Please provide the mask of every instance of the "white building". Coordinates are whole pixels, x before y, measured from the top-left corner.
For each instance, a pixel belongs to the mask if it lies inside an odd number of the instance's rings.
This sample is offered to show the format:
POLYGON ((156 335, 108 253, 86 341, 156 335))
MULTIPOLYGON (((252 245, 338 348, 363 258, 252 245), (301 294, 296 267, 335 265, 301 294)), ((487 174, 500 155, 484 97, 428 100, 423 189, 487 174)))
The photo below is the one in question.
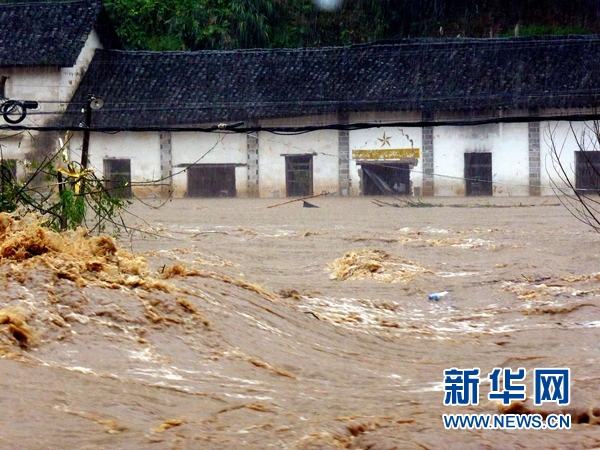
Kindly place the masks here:
MULTIPOLYGON (((600 38, 596 36, 484 39, 412 40, 338 48, 183 52, 128 52, 115 50, 116 42, 98 38, 107 34, 100 6, 91 2, 87 19, 64 21, 60 35, 72 33, 71 44, 69 58, 49 61, 32 56, 49 41, 41 39, 18 52, 5 43, 15 36, 0 37, 0 76, 6 76, 5 97, 40 101, 40 111, 30 111, 23 125, 46 126, 70 99, 57 128, 79 130, 90 93, 104 100, 103 108, 92 111, 91 125, 90 164, 113 187, 126 181, 136 195, 284 197, 332 192, 342 195, 551 195, 554 182, 564 187, 552 164, 552 144, 561 152, 561 161, 573 185, 583 189, 600 189, 600 178, 594 169, 600 158, 580 156, 581 134, 594 123, 600 91, 600 38), (101 24, 105 33, 95 32, 101 24)), ((26 158, 25 132, 1 142, 4 158, 26 158)), ((84 7, 84 2, 0 5, 0 15, 18 9, 84 7)), ((81 154, 82 132, 69 144, 74 159, 81 154)), ((0 132, 6 137, 17 129, 0 121, 0 132)))
MULTIPOLYGON (((0 147, 3 159, 22 178, 25 174, 24 162, 33 159, 40 159, 56 150, 56 135, 20 129, 58 124, 97 49, 118 46, 118 39, 110 25, 100 2, 86 1, 73 2, 6 4, 0 5, 0 22, 5 32, 0 33, 0 107, 9 100, 38 102, 37 109, 27 109, 25 118, 11 129, 0 118, 0 147)), ((8 115, 9 120, 17 122, 20 118, 17 110, 16 116, 8 115)))

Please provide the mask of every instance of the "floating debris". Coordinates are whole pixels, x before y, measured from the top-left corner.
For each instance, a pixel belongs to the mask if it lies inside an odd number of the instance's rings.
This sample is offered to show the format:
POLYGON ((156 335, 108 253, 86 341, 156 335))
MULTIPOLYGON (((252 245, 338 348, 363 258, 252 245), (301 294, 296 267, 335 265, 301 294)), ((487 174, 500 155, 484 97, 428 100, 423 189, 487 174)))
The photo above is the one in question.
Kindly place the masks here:
MULTIPOLYGON (((37 343, 38 339, 36 334, 32 328, 27 324, 25 312, 20 308, 14 307, 0 308, 0 333, 15 341, 21 347, 26 348, 33 344, 37 343)), ((0 346, 0 352, 3 350, 0 346)))
POLYGON ((398 283, 407 283, 413 280, 416 276, 427 273, 433 274, 434 272, 404 258, 394 258, 385 251, 376 249, 365 249, 360 251, 347 252, 344 256, 327 265, 327 268, 332 272, 329 278, 341 281, 372 278, 380 281, 398 283))
POLYGON ((421 199, 414 200, 406 199, 394 198, 395 201, 385 201, 377 199, 370 200, 377 206, 384 207, 388 206, 397 208, 414 207, 420 208, 439 207, 466 208, 503 208, 526 207, 553 206, 561 206, 561 203, 552 203, 544 202, 540 204, 524 204, 522 203, 505 205, 499 204, 484 203, 480 204, 476 203, 472 204, 449 204, 425 202, 421 199))
POLYGON ((167 420, 163 422, 154 428, 152 430, 153 433, 160 433, 165 431, 171 428, 180 426, 186 423, 186 421, 185 417, 182 417, 177 419, 167 420))
POLYGON ((600 287, 596 287, 590 286, 590 282, 600 282, 600 277, 595 273, 589 275, 552 277, 530 278, 523 276, 522 279, 507 281, 502 286, 504 290, 516 294, 518 299, 523 300, 543 299, 544 298, 566 295, 573 297, 580 297, 600 294, 600 287), (576 283, 581 283, 585 288, 581 289, 576 283))

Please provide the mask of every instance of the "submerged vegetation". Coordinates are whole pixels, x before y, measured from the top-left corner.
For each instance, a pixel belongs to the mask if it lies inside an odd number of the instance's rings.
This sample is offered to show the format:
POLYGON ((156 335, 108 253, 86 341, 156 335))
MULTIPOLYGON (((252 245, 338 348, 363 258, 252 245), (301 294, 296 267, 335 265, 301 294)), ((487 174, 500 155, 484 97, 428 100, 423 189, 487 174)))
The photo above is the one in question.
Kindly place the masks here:
POLYGON ((17 163, 3 158, 0 173, 0 212, 10 213, 21 218, 30 212, 41 217, 40 222, 43 226, 56 231, 85 227, 91 232, 105 232, 107 225, 113 225, 116 229, 125 228, 121 214, 128 201, 113 195, 105 188, 105 180, 97 177, 93 170, 85 168, 79 163, 69 160, 66 148, 71 135, 68 133, 65 141, 60 140, 60 149, 36 162, 22 162, 25 178, 17 178, 17 163))

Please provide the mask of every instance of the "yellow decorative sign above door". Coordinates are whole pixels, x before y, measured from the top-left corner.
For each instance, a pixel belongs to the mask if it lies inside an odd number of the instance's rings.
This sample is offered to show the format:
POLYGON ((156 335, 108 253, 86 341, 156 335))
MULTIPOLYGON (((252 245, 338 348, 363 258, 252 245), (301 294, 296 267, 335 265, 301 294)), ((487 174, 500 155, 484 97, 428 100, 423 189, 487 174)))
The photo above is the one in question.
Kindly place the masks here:
POLYGON ((365 161, 370 160, 387 160, 410 159, 418 159, 420 156, 420 148, 399 148, 397 149, 364 149, 352 150, 352 159, 365 161))

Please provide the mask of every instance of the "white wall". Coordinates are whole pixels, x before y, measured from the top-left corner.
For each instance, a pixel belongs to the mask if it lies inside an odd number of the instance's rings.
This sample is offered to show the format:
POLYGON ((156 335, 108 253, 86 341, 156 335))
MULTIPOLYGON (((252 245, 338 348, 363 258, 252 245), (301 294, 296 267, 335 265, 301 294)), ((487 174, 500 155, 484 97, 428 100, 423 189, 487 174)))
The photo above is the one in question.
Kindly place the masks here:
POLYGON ((385 126, 389 123, 405 121, 417 122, 421 120, 421 112, 392 112, 369 112, 353 113, 350 118, 350 123, 366 123, 379 125, 379 127, 360 130, 353 130, 349 131, 350 163, 350 186, 349 195, 354 196, 360 195, 360 178, 357 164, 352 158, 352 151, 359 149, 419 148, 421 154, 417 164, 411 171, 410 178, 413 183, 413 188, 422 186, 422 129, 418 127, 395 127, 385 126), (389 139, 390 145, 385 145, 377 139, 383 138, 384 131, 389 139))
POLYGON ((45 101, 58 100, 58 95, 60 84, 60 69, 56 67, 13 67, 11 68, 0 68, 0 74, 8 77, 5 87, 5 94, 7 98, 19 100, 38 100, 45 101))
MULTIPOLYGON (((131 174, 132 182, 143 182, 157 180, 161 178, 160 163, 160 146, 158 133, 141 133, 121 132, 114 134, 92 133, 90 140, 89 157, 89 167, 93 168, 96 174, 100 178, 104 176, 104 159, 113 158, 131 159, 131 174)), ((70 157, 76 161, 81 161, 81 135, 71 141, 70 150, 70 157)), ((155 194, 155 189, 151 187, 134 187, 133 190, 135 194, 143 198, 155 194)))
POLYGON ((96 30, 92 30, 87 39, 73 67, 60 68, 60 86, 58 100, 62 103, 58 106, 64 110, 75 92, 91 61, 94 55, 95 50, 103 48, 96 30))
POLYGON ((172 159, 172 165, 174 166, 185 164, 206 164, 225 163, 246 164, 247 154, 246 134, 236 133, 226 133, 176 132, 171 133, 172 159))
POLYGON ((266 132, 259 132, 259 197, 286 197, 286 181, 285 158, 282 154, 303 154, 314 153, 313 160, 313 192, 317 194, 323 191, 337 192, 339 185, 339 167, 338 130, 322 130, 296 135, 283 135, 266 132))
MULTIPOLYGON (((27 126, 41 126, 48 123, 57 118, 57 114, 63 111, 75 91, 93 56, 95 49, 102 47, 96 32, 92 31, 85 42, 74 66, 66 68, 52 67, 22 67, 0 68, 0 74, 8 77, 5 88, 5 97, 16 100, 31 100, 39 102, 39 108, 35 110, 29 110, 25 120, 18 125, 27 126)), ((23 160, 28 153, 34 151, 37 142, 38 150, 42 142, 46 142, 51 148, 39 150, 54 151, 56 144, 53 140, 47 140, 37 132, 25 133, 8 132, 0 132, 0 138, 14 135, 14 139, 0 140, 3 152, 10 156, 5 157, 23 160)), ((0 124, 4 122, 0 116, 0 124)))
MULTIPOLYGON (((414 148, 419 149, 420 156, 416 165, 411 171, 410 178, 413 183, 413 188, 422 186, 422 128, 381 127, 358 130, 351 130, 349 134, 350 160, 350 176, 351 182, 350 195, 360 195, 360 179, 358 167, 356 161, 352 159, 352 150, 379 150, 409 148, 414 148)), ((404 162, 404 160, 400 161, 388 160, 388 162, 404 162)))
POLYGON ((179 197, 185 196, 187 189, 187 174, 181 166, 192 164, 243 164, 244 166, 236 167, 235 171, 237 196, 246 196, 248 183, 247 179, 248 175, 247 162, 247 138, 245 134, 237 133, 211 133, 189 132, 177 132, 171 134, 172 160, 172 172, 178 174, 173 178, 174 196, 179 197))
POLYGON ((18 100, 32 100, 40 102, 39 109, 30 111, 22 125, 42 125, 57 116, 48 113, 63 111, 74 93, 94 54, 95 49, 102 47, 96 31, 92 31, 83 46, 74 66, 62 68, 52 66, 46 67, 22 67, 0 68, 0 74, 8 77, 5 88, 5 94, 7 98, 18 100))
POLYGON ((492 167, 493 195, 504 196, 529 196, 529 147, 528 124, 488 124, 484 125, 455 127, 451 126, 435 127, 433 132, 434 162, 434 194, 441 196, 460 196, 465 195, 466 185, 464 179, 464 152, 492 152, 492 167))
MULTIPOLYGON (((434 127, 434 147, 435 195, 465 196, 464 167, 464 152, 492 152, 494 195, 525 196, 529 194, 528 124, 493 124, 467 127, 434 127)), ((338 132, 334 130, 322 130, 298 135, 280 135, 267 132, 259 132, 259 184, 261 197, 285 197, 285 157, 281 154, 300 154, 313 153, 313 189, 316 194, 324 190, 337 191, 339 181, 338 132)), ((183 132, 171 134, 174 196, 184 196, 187 189, 187 174, 182 166, 197 163, 213 164, 217 163, 240 164, 236 171, 236 187, 239 195, 244 196, 247 190, 247 146, 245 134, 223 134, 183 132)), ((96 169, 99 176, 103 175, 103 159, 109 157, 131 159, 133 181, 148 181, 160 178, 160 143, 158 133, 122 133, 115 134, 92 133, 90 149, 90 164, 96 169)), ((557 172, 553 169, 550 154, 550 130, 557 148, 561 153, 561 162, 571 176, 574 169, 574 152, 579 148, 567 122, 542 122, 540 126, 541 179, 543 195, 553 194, 550 178, 560 183, 557 172)), ((352 130, 349 134, 350 150, 381 148, 384 132, 391 145, 382 148, 407 148, 412 146, 420 149, 421 157, 410 175, 414 187, 422 185, 422 133, 420 128, 379 127, 362 130, 352 130)), ((360 195, 357 162, 350 160, 351 195, 360 195)), ((11 145, 17 147, 19 136, 1 143, 5 158, 16 158, 11 145)), ((80 161, 81 135, 71 142, 72 159, 80 161)), ((579 138, 583 129, 592 123, 572 123, 576 134, 579 138)), ((153 190, 146 189, 136 194, 143 196, 153 190)))
POLYGON ((585 150, 598 150, 598 139, 593 132, 594 122, 556 122, 540 122, 540 150, 542 195, 552 195, 562 190, 570 195, 572 192, 567 183, 566 178, 575 186, 575 152, 581 150, 580 145, 585 150), (565 174, 562 173, 558 163, 564 168, 565 174), (552 187, 556 184, 556 188, 552 187))
POLYGON ((21 145, 24 140, 29 137, 26 133, 19 133, 6 131, 2 131, 0 134, 0 147, 1 153, 2 158, 7 159, 20 159, 24 156, 21 150, 21 145))
MULTIPOLYGON (((0 75, 8 76, 5 88, 5 94, 7 98, 17 100, 31 100, 40 102, 38 110, 29 110, 25 120, 18 125, 27 126, 40 126, 57 116, 48 113, 58 112, 59 106, 59 93, 61 86, 61 72, 60 68, 54 67, 16 67, 14 68, 0 68, 0 75)), ((0 122, 4 122, 0 117, 0 122)))

